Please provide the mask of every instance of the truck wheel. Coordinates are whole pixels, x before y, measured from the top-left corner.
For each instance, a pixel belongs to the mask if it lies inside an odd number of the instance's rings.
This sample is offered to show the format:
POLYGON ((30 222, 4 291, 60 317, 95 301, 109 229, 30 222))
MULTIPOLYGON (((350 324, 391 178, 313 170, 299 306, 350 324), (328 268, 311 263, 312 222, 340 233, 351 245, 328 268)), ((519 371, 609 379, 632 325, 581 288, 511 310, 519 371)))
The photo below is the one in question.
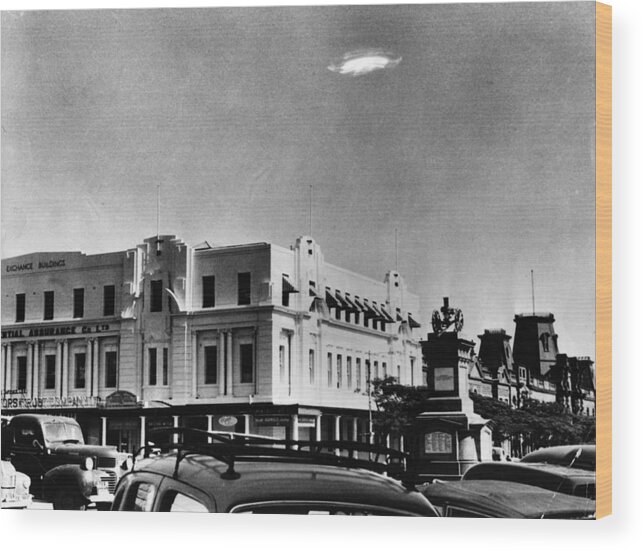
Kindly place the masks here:
POLYGON ((85 501, 78 493, 59 491, 55 496, 53 504, 54 510, 86 510, 87 506, 85 501))

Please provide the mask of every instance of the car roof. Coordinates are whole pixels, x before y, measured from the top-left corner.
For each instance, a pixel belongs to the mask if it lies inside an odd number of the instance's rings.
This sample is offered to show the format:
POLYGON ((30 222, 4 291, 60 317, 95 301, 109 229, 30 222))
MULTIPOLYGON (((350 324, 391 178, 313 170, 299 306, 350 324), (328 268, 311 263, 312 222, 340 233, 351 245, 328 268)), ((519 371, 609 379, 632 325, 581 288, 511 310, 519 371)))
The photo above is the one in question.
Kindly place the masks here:
POLYGON ((237 461, 233 467, 239 478, 231 479, 220 477, 229 469, 227 464, 209 455, 191 454, 180 461, 177 477, 173 475, 176 465, 176 451, 161 456, 137 462, 133 472, 148 472, 174 478, 212 496, 219 510, 227 511, 236 505, 256 502, 277 500, 300 501, 326 501, 350 503, 383 507, 421 515, 436 515, 434 509, 424 496, 416 491, 406 489, 399 481, 364 469, 330 465, 263 460, 259 461, 237 461))
POLYGON ((12 417, 10 422, 15 423, 25 421, 35 421, 39 423, 49 422, 50 423, 67 423, 71 422, 77 424, 76 420, 72 418, 63 416, 58 416, 43 414, 38 414, 26 413, 24 414, 19 414, 12 417))
POLYGON ((447 503, 454 506, 458 506, 495 517, 518 518, 541 518, 582 517, 593 515, 595 511, 595 502, 589 499, 571 496, 534 486, 512 482, 491 480, 464 480, 460 481, 428 484, 422 488, 422 492, 436 507, 447 503))
POLYGON ((475 465, 465 472, 462 480, 486 480, 509 481, 527 484, 565 493, 573 493, 584 486, 588 496, 592 494, 591 486, 595 486, 595 473, 586 470, 576 469, 561 466, 538 463, 500 462, 487 462, 475 465))
POLYGON ((570 445, 545 448, 529 453, 522 458, 520 462, 535 463, 544 463, 562 465, 568 465, 572 464, 574 468, 596 471, 596 446, 588 444, 580 444, 578 445, 570 445))

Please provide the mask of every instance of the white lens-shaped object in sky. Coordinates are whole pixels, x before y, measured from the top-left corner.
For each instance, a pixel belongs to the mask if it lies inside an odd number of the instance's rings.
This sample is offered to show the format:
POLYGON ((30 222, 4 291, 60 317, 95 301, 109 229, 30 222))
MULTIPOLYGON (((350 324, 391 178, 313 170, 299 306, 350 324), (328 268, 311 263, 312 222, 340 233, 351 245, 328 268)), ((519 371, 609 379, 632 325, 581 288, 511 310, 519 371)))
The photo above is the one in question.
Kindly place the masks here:
POLYGON ((328 66, 328 69, 342 75, 348 75, 354 77, 365 75, 374 71, 395 68, 401 61, 402 57, 396 57, 393 53, 380 50, 362 50, 354 52, 346 53, 339 62, 328 66))

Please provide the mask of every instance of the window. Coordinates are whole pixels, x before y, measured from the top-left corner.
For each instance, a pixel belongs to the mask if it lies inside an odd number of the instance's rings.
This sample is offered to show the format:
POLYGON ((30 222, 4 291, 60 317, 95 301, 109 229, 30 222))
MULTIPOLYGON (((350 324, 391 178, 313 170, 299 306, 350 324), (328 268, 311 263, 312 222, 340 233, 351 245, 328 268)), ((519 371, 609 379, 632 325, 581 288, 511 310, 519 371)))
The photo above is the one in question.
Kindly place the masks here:
POLYGON ((52 320, 54 317, 54 291, 44 291, 44 320, 52 320))
POLYGON ((204 346, 204 384, 217 384, 217 379, 218 363, 217 346, 204 346))
POLYGON ((238 305, 246 305, 250 304, 251 300, 251 272, 243 272, 238 274, 238 305))
POLYGON ((153 386, 157 384, 157 352, 156 348, 148 348, 148 385, 153 386))
POLYGON ((76 353, 75 356, 74 388, 81 389, 86 387, 86 353, 76 353))
POLYGON ((117 385, 117 351, 107 351, 105 354, 105 386, 109 388, 115 388, 117 385))
POLYGON ((163 280, 151 280, 150 283, 151 294, 150 305, 150 312, 162 312, 162 302, 163 280))
POLYGON ((84 288, 78 288, 73 290, 73 318, 80 318, 84 317, 84 288))
POLYGON ((26 390, 27 386, 27 356, 17 356, 17 390, 26 390))
POLYGON ((284 382, 285 378, 285 346, 281 345, 279 347, 279 362, 280 378, 281 382, 284 382))
POLYGON ((378 361, 374 361, 373 365, 374 367, 374 371, 373 378, 375 379, 379 379, 379 368, 378 361))
POLYGON ((168 375, 169 377, 168 368, 168 348, 164 346, 163 350, 163 354, 162 375, 162 385, 167 386, 168 384, 168 375))
POLYGON ((526 368, 522 367, 519 368, 519 373, 520 379, 526 379, 526 368))
POLYGON ((332 353, 328 353, 327 358, 327 381, 328 387, 332 387, 332 353))
POLYGON ((544 353, 549 351, 549 334, 547 333, 543 333, 540 338, 542 343, 544 353))
POLYGON ((106 285, 103 289, 103 316, 113 316, 115 312, 115 285, 106 285))
POLYGON ((372 378, 371 367, 370 360, 366 360, 365 363, 365 372, 367 385, 370 385, 372 378))
POLYGON ((360 358, 356 358, 355 363, 356 361, 355 379, 357 388, 361 388, 361 360, 360 358))
POLYGON ((415 358, 411 357, 410 359, 411 377, 411 386, 414 386, 414 374, 415 358))
POLYGON ((208 512, 207 508, 204 504, 193 498, 181 493, 174 491, 167 491, 163 497, 160 511, 165 512, 193 512, 197 513, 202 512, 208 512))
POLYGON ((352 388, 352 358, 349 356, 347 356, 346 361, 346 382, 348 389, 352 388))
POLYGON ((56 355, 47 354, 45 357, 45 389, 49 390, 55 388, 56 366, 56 355))
POLYGON ((397 380, 398 384, 401 384, 401 366, 399 365, 397 365, 397 380))
POLYGON ((252 344, 240 344, 240 357, 241 383, 252 383, 254 378, 254 369, 253 346, 252 344))
POLYGON ((202 276, 202 308, 210 308, 215 306, 215 275, 210 275, 208 276, 202 276))
POLYGON ((25 310, 26 296, 23 292, 19 294, 16 294, 16 315, 15 322, 24 322, 25 318, 25 310))
POLYGON ((133 483, 128 492, 127 498, 122 510, 138 512, 151 512, 153 506, 156 489, 153 484, 146 482, 133 483))
POLYGON ((337 355, 337 388, 341 388, 342 384, 342 357, 341 355, 337 355))
POLYGON ((386 362, 382 362, 382 373, 383 371, 382 377, 385 378, 387 377, 387 366, 386 362))
POLYGON ((312 348, 309 351, 309 382, 310 384, 314 384, 315 380, 315 352, 312 348))

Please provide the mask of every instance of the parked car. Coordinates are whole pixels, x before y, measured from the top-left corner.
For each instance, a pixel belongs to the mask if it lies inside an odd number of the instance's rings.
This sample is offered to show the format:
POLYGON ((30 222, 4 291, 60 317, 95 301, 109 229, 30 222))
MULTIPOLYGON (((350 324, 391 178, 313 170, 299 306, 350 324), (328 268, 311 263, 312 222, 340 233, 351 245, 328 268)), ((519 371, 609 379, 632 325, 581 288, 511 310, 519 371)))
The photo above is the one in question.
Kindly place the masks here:
POLYGON ((500 447, 493 447, 492 450, 492 460, 495 461, 511 461, 511 457, 509 456, 504 448, 500 447))
POLYGON ((572 496, 534 486, 514 482, 491 480, 463 480, 454 482, 438 482, 422 486, 421 491, 444 517, 528 518, 587 519, 595 518, 595 502, 591 500, 572 496))
MULTIPOLYGON (((320 451, 321 447, 313 449, 294 449, 292 442, 248 438, 232 440, 218 439, 213 443, 182 443, 176 450, 137 460, 133 469, 120 480, 111 510, 123 511, 204 512, 282 514, 438 516, 436 510, 422 494, 379 472, 386 466, 379 463, 320 451)), ((331 447, 339 450, 345 444, 335 441, 331 447)), ((348 449, 356 448, 347 444, 348 449)))
POLYGON ((36 414, 20 414, 11 417, 2 429, 2 448, 3 458, 9 458, 16 469, 31 477, 32 491, 36 497, 52 502, 55 509, 84 509, 92 503, 107 510, 110 506, 117 481, 131 464, 127 454, 119 453, 114 446, 85 445, 81 428, 73 418, 36 414))
POLYGON ((555 465, 540 463, 506 462, 485 462, 474 465, 463 475, 462 480, 490 480, 515 482, 543 488, 552 491, 595 500, 595 473, 584 470, 555 465))
POLYGON ((1 480, 1 508, 25 509, 32 503, 32 497, 30 493, 30 488, 31 482, 29 477, 23 473, 17 471, 10 461, 6 460, 1 460, 0 470, 1 480))
POLYGON ((585 445, 571 445, 543 448, 525 455, 520 462, 529 463, 544 463, 565 466, 583 470, 596 471, 596 445, 583 444, 585 445))

